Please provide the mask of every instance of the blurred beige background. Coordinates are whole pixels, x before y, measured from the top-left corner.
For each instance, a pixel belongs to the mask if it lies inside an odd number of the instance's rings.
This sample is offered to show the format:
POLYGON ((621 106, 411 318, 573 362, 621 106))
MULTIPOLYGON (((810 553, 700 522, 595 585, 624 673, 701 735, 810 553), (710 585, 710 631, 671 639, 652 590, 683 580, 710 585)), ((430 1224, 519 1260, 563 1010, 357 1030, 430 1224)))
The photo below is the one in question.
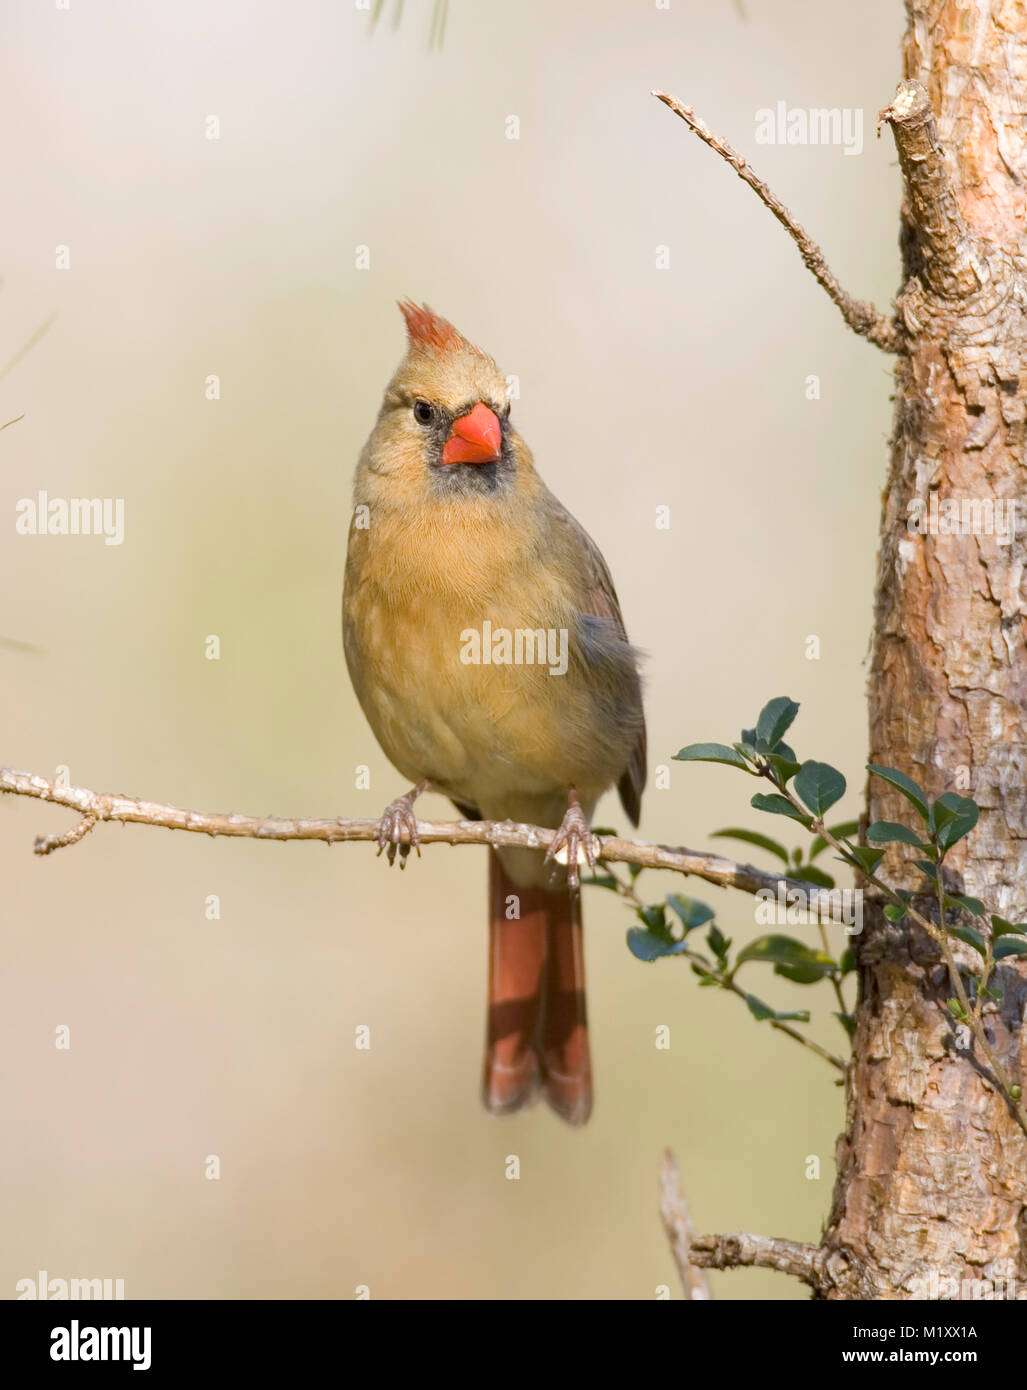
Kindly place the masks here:
MULTIPOLYGON (((900 1, 749 0, 655 6, 652 0, 451 0, 443 51, 428 51, 432 0, 409 0, 398 28, 343 0, 7 4, 0 13, 4 212, 0 235, 0 364, 54 312, 51 329, 0 381, 0 450, 0 636, 41 649, 0 646, 0 763, 180 805, 257 813, 374 816, 403 786, 376 747, 347 684, 337 616, 353 466, 403 344, 397 296, 424 298, 522 379, 517 418, 546 480, 598 540, 611 565, 632 637, 646 652, 652 766, 691 740, 733 738, 771 695, 802 701, 794 742, 847 771, 856 810, 864 751, 864 670, 889 410, 889 360, 847 332, 779 227, 727 168, 648 93, 666 86, 748 156, 818 240, 849 290, 886 305, 896 283, 898 186, 891 145, 872 136, 899 73, 900 1), (125 498, 125 541, 15 535, 15 503, 43 488, 52 495, 125 498), (864 150, 756 145, 754 114, 778 103, 863 109, 864 150), (221 661, 204 659, 206 635, 221 636, 221 661), (355 768, 372 767, 372 790, 355 790, 355 768), (821 660, 805 659, 807 635, 822 637, 821 660)), ((10 796, 0 801, 2 1106, 0 1296, 24 1276, 121 1276, 130 1297, 372 1297, 649 1298, 676 1279, 656 1212, 656 1158, 673 1145, 699 1227, 816 1239, 829 1204, 843 1100, 828 1068, 693 979, 678 961, 643 967, 625 949, 626 911, 594 889, 585 904, 598 1106, 587 1130, 573 1133, 543 1110, 505 1123, 488 1119, 477 1102, 485 988, 484 855, 435 847, 401 876, 360 846, 257 844, 111 826, 45 861, 31 855, 33 835, 71 825, 69 813, 10 796), (221 1180, 204 1179, 206 1155, 221 1157, 221 1180), (57 1025, 71 1027, 71 1050, 55 1050, 57 1025), (671 1050, 653 1046, 659 1024, 671 1026, 671 1050), (360 1024, 371 1027, 371 1051, 354 1049, 360 1024)), ((701 847, 718 825, 758 823, 747 782, 726 769, 672 764, 671 788, 647 793, 641 835, 701 847)), ((782 1007, 815 1006, 818 1038, 843 1047, 827 988, 804 991, 749 965, 748 987, 782 1007)), ((750 899, 650 875, 649 896, 680 888, 710 900, 736 940, 757 934, 750 899)), ((772 1273, 718 1275, 718 1298, 802 1297, 799 1287, 772 1273)))

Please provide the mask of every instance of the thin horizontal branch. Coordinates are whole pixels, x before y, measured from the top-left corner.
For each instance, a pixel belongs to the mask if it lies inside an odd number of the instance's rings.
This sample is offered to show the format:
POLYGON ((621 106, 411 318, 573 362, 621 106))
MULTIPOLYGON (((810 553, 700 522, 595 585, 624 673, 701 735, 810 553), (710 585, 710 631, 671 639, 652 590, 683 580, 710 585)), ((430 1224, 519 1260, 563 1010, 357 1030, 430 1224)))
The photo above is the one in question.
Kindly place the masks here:
POLYGON ((880 313, 873 305, 850 296, 827 265, 823 252, 764 181, 753 171, 741 155, 712 132, 690 107, 681 103, 667 93, 656 90, 653 94, 683 120, 696 135, 730 165, 785 228, 797 246, 804 263, 839 309, 847 325, 856 333, 888 352, 899 352, 903 341, 901 332, 895 321, 880 313))
POLYGON ((680 1190, 677 1164, 671 1151, 666 1149, 660 1163, 660 1206, 662 1219, 682 1281, 687 1299, 707 1299, 711 1297, 704 1270, 748 1267, 772 1269, 798 1278, 818 1292, 823 1292, 829 1282, 825 1274, 825 1252, 821 1247, 746 1233, 722 1234, 696 1236, 688 1209, 680 1190))
POLYGON ((820 1269, 821 1252, 820 1247, 779 1238, 772 1238, 750 1233, 734 1233, 698 1236, 692 1243, 692 1260, 706 1269, 722 1269, 748 1267, 770 1269, 798 1278, 817 1290, 822 1284, 820 1269))
MULTIPOLYGON (((116 794, 102 794, 80 787, 65 786, 23 771, 0 767, 0 792, 26 796, 62 806, 78 813, 80 819, 69 832, 37 838, 33 850, 40 856, 77 842, 102 822, 135 823, 216 836, 282 841, 301 840, 335 843, 378 841, 379 821, 367 819, 323 819, 243 816, 239 814, 197 812, 116 794)), ((617 862, 693 875, 714 885, 735 888, 751 894, 766 890, 774 894, 796 890, 805 894, 812 913, 820 912, 824 920, 834 920, 836 900, 826 891, 804 882, 715 855, 607 835, 597 836, 599 857, 611 863, 617 862)), ((556 832, 552 829, 513 822, 462 821, 438 823, 417 821, 420 844, 485 845, 547 849, 556 832)))

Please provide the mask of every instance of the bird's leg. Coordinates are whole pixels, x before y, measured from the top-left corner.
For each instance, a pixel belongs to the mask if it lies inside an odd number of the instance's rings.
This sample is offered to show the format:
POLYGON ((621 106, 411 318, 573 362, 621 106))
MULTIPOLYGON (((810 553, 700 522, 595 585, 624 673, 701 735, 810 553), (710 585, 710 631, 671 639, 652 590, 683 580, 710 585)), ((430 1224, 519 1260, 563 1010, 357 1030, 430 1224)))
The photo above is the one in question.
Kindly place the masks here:
POLYGON ((560 862, 566 857, 568 884, 572 891, 577 891, 580 885, 578 867, 582 854, 594 873, 596 866, 596 842, 586 818, 580 806, 575 789, 571 787, 568 794, 568 809, 547 851, 545 859, 560 862))
POLYGON ((406 861, 412 847, 420 854, 420 845, 414 806, 416 799, 429 789, 430 782, 424 779, 403 795, 390 802, 381 815, 378 825, 378 856, 386 850, 390 867, 394 863, 398 849, 401 869, 405 867, 406 861))

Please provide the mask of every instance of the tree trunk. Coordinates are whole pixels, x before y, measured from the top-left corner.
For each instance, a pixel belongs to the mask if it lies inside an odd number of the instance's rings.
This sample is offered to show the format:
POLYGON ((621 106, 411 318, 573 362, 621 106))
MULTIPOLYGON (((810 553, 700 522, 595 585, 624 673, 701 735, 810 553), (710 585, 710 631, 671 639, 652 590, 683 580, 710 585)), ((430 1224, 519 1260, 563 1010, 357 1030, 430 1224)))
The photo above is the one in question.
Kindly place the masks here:
MULTIPOLYGON (((869 698, 871 761, 905 771, 932 796, 962 790, 982 806, 978 827, 947 859, 957 886, 1013 922, 1027 921, 1027 778, 1024 541, 1022 517, 1027 330, 1024 229, 1027 210, 1027 10, 1021 0, 909 0, 904 72, 927 90, 929 107, 906 87, 889 113, 907 186, 902 223, 904 282, 897 306, 908 340, 897 360, 891 466, 883 506, 869 698), (924 504, 929 526, 934 495, 940 530, 951 524, 954 501, 972 533, 920 534, 907 528, 911 502, 924 504), (990 514, 998 531, 1006 518, 986 504, 1011 501, 1016 535, 986 534, 990 514)), ((845 1132, 838 1144, 838 1176, 825 1244, 834 1288, 827 1297, 1027 1297, 1027 1140, 989 1076, 988 1064, 944 1010, 952 989, 937 947, 922 929, 888 923, 870 901, 858 950, 860 992, 845 1132)), ((988 1018, 993 1047, 1012 1080, 1023 1085, 1027 980, 1006 962, 995 977, 1003 998, 988 1018)), ((868 796, 869 818, 909 822, 910 806, 892 788, 873 777, 868 796)), ((897 868, 904 857, 893 850, 884 862, 890 881, 915 890, 923 879, 897 868)), ((937 921, 937 907, 926 899, 919 909, 937 921)))

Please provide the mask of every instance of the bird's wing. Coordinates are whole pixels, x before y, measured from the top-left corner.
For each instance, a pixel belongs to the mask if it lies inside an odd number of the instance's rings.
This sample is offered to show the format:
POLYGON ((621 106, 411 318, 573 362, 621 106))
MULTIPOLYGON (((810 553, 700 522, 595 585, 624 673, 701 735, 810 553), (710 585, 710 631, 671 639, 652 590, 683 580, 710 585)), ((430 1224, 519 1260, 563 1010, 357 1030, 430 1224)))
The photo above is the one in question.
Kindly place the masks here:
MULTIPOLYGON (((598 546, 566 508, 554 498, 556 516, 569 544, 579 554, 582 571, 582 614, 611 622, 625 645, 630 646, 613 580, 606 562, 598 546)), ((633 825, 639 822, 641 798, 647 776, 647 741, 640 682, 636 680, 633 689, 634 714, 637 718, 638 734, 627 766, 618 783, 620 800, 633 825)))

